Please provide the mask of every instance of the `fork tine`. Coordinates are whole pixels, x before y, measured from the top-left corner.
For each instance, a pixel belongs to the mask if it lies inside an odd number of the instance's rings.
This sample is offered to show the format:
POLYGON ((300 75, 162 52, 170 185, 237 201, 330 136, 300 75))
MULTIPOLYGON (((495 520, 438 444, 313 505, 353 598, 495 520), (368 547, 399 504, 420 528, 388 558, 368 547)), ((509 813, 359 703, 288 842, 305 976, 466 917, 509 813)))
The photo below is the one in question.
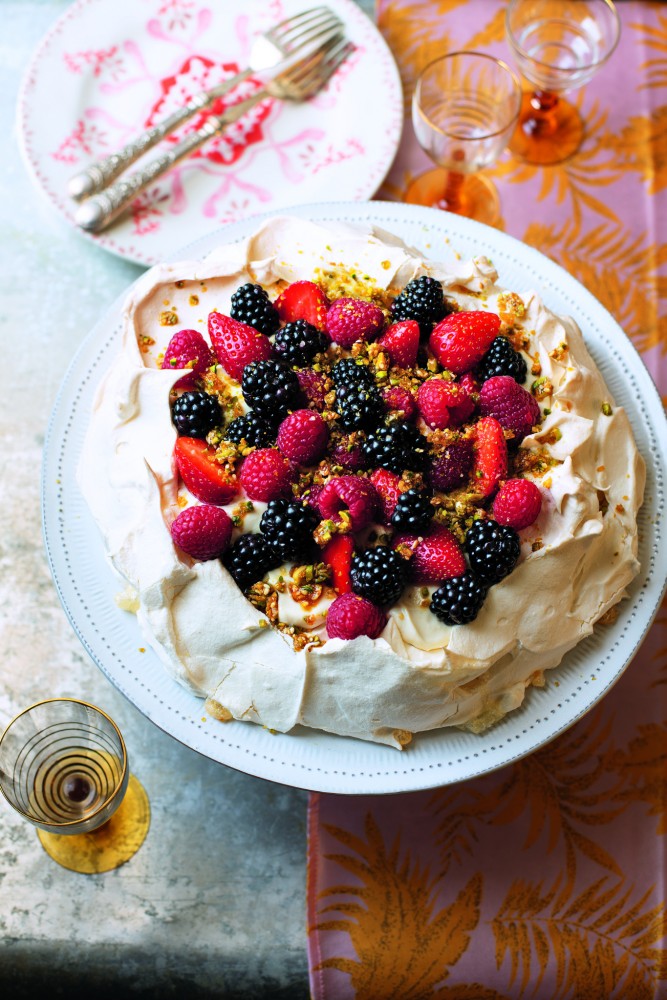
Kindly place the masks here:
POLYGON ((266 37, 275 44, 289 48, 305 35, 310 37, 315 31, 342 25, 339 19, 328 7, 322 6, 309 9, 298 14, 287 18, 282 22, 266 32, 266 37))
POLYGON ((355 49, 354 44, 348 41, 342 35, 328 41, 306 60, 280 78, 278 82, 282 91, 291 99, 302 100, 313 96, 324 86, 339 67, 355 49))

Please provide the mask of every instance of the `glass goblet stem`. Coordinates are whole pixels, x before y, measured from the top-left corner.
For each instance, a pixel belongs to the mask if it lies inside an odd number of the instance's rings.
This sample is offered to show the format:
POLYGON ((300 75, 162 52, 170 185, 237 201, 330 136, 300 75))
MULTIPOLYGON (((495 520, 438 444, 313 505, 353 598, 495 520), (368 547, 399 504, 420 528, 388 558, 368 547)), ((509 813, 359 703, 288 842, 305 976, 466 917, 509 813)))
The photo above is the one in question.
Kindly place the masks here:
POLYGON ((445 183, 440 205, 444 209, 457 214, 461 214, 463 210, 463 187, 465 179, 465 175, 455 171, 447 171, 445 177, 445 183))

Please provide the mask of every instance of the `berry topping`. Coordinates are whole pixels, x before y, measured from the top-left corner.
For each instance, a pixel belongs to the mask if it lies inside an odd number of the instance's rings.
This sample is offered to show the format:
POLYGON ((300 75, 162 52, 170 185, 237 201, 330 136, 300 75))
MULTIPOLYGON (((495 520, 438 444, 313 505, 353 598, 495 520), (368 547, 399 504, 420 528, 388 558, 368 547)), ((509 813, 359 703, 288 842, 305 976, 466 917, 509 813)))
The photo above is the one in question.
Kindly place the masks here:
POLYGON ((202 391, 188 391, 179 396, 174 403, 172 411, 172 420, 179 434, 188 437, 205 438, 208 432, 222 423, 222 411, 217 397, 202 391))
POLYGON ((373 639, 377 638, 385 627, 387 619, 383 611, 372 603, 359 595, 351 593, 344 593, 333 601, 329 609, 327 617, 327 634, 330 639, 336 638, 346 640, 351 640, 363 635, 373 639))
POLYGON ((418 322, 413 318, 391 324, 378 340, 378 345, 389 354, 392 364, 406 369, 414 367, 416 363, 420 339, 420 330, 418 322))
POLYGON ((325 294, 315 283, 305 280, 300 280, 291 284, 284 289, 275 301, 274 305, 280 317, 284 322, 289 323, 299 320, 304 320, 319 330, 325 330, 326 316, 329 303, 325 294))
POLYGON ((435 616, 446 625, 451 626, 468 624, 476 618, 486 597, 487 589, 485 585, 470 573, 463 573, 462 575, 447 579, 443 583, 431 596, 430 610, 435 616))
POLYGON ((208 446, 203 439, 188 437, 178 437, 174 447, 174 459, 183 482, 192 495, 204 503, 222 505, 234 498, 240 490, 236 477, 217 461, 215 449, 208 446))
POLYGON ((406 421, 413 419, 417 411, 417 405, 414 397, 410 391, 400 386, 389 386, 381 390, 382 397, 386 411, 397 415, 401 420, 406 421))
POLYGON ((274 425, 270 423, 251 411, 232 420, 225 432, 226 439, 231 441, 238 445, 244 440, 249 447, 263 448, 274 443, 276 434, 274 425))
POLYGON ((351 590, 350 568, 355 549, 354 540, 350 535, 337 534, 333 536, 323 549, 321 555, 322 562, 331 568, 333 586, 339 595, 347 593, 351 590))
POLYGON ((342 466, 346 471, 355 472, 362 470, 364 466, 364 462, 361 450, 361 445, 356 439, 354 434, 344 434, 337 438, 336 442, 331 449, 331 457, 333 465, 342 466))
POLYGON ((193 388, 196 382, 196 378, 208 368, 217 363, 217 359, 209 346, 200 332, 192 329, 183 329, 173 335, 167 346, 161 366, 162 369, 174 370, 181 369, 190 369, 190 373, 176 382, 174 388, 181 389, 193 388))
POLYGON ((530 480, 522 479, 508 479, 500 488, 493 502, 493 513, 496 520, 499 524, 505 525, 517 531, 527 527, 534 523, 540 513, 542 504, 542 495, 537 485, 530 480))
POLYGON ((476 422, 474 430, 474 443, 473 479, 475 491, 480 493, 484 497, 489 497, 495 492, 501 480, 506 477, 508 466, 508 458, 507 445, 501 424, 493 417, 482 417, 476 422))
POLYGON ((526 362, 522 355, 516 351, 505 337, 497 336, 494 340, 476 370, 479 381, 484 382, 492 377, 502 375, 512 377, 517 383, 521 384, 526 380, 527 368, 526 362))
POLYGON ((379 428, 367 437, 362 446, 362 452, 368 468, 380 467, 400 474, 407 469, 420 472, 425 466, 428 449, 428 444, 426 440, 415 427, 405 422, 395 422, 379 428))
POLYGON ((372 303, 363 300, 352 298, 338 298, 330 305, 326 317, 326 331, 333 341, 343 347, 349 348, 354 343, 359 340, 369 341, 374 339, 384 324, 384 314, 380 308, 372 303))
POLYGON ((353 475, 348 475, 331 478, 317 496, 317 506, 323 519, 331 520, 337 524, 349 523, 351 530, 358 531, 370 524, 376 512, 378 501, 376 490, 369 479, 353 475))
POLYGON ((541 416, 539 405, 533 396, 510 376, 494 376, 484 383, 480 391, 480 409, 483 415, 494 417, 505 430, 511 431, 517 439, 521 439, 531 432, 533 427, 539 423, 541 416))
POLYGON ((249 363, 267 359, 271 356, 272 346, 268 338, 253 327, 217 312, 211 312, 208 318, 208 329, 217 359, 228 375, 240 382, 244 369, 249 363))
POLYGON ((219 558, 226 549, 229 543, 233 526, 231 518, 220 507, 203 504, 184 509, 173 521, 170 528, 173 541, 186 553, 196 559, 204 561, 219 558))
POLYGON ((398 497, 391 519, 391 524, 397 531, 415 534, 421 534, 427 530, 431 522, 434 511, 431 501, 431 494, 424 490, 411 488, 398 497))
POLYGON ((412 553, 408 563, 410 581, 416 584, 435 584, 452 577, 460 576, 466 572, 467 566, 463 552, 455 536, 445 526, 435 525, 424 538, 412 534, 408 535, 398 534, 392 539, 392 547, 400 551, 407 550, 412 553))
POLYGON ((241 467, 240 482, 250 500, 268 501, 288 496, 291 492, 292 473, 289 463, 276 448, 266 448, 253 451, 245 458, 241 467))
POLYGON ((223 563, 240 589, 245 591, 255 583, 259 582, 270 570, 278 567, 282 561, 278 555, 274 552, 262 534, 242 534, 227 551, 223 559, 223 563))
POLYGON ((398 600, 407 582, 408 563, 393 549, 381 546, 364 550, 353 557, 351 568, 352 591, 380 606, 388 606, 398 600))
POLYGON ((368 385, 361 382, 352 382, 345 384, 339 384, 335 391, 335 409, 339 413, 341 425, 348 430, 362 429, 369 430, 375 428, 385 414, 385 406, 379 391, 374 385, 368 385))
POLYGON ((449 427, 453 424, 450 412, 450 402, 455 400, 451 384, 441 379, 431 378, 421 384, 418 391, 417 404, 419 411, 424 420, 430 428, 443 430, 449 427))
POLYGON ((325 398, 327 391, 327 385, 325 377, 322 373, 317 372, 310 368, 304 368, 296 372, 297 377, 301 393, 308 405, 308 406, 321 412, 326 408, 326 403, 325 398))
POLYGON ((429 342, 430 349, 442 366, 455 374, 462 374, 474 368, 481 360, 499 331, 500 319, 496 314, 482 311, 462 311, 448 315, 432 331, 429 342))
POLYGON ((319 460, 325 452, 329 437, 328 426, 320 414, 310 409, 299 409, 288 415, 282 422, 278 430, 277 441, 278 448, 290 460, 307 465, 312 464, 319 460))
POLYGON ((242 373, 242 391, 245 402, 261 416, 271 421, 277 422, 287 415, 288 411, 298 407, 300 391, 299 381, 295 373, 281 362, 273 360, 262 360, 248 364, 242 373))
POLYGON ((373 373, 369 366, 350 357, 344 358, 335 363, 332 369, 331 374, 334 384, 337 386, 345 385, 350 383, 370 385, 374 385, 374 380, 373 373))
POLYGON ((312 507, 305 506, 297 500, 281 498, 270 501, 260 519, 260 530, 273 550, 282 562, 291 560, 305 562, 311 559, 315 545, 313 533, 319 522, 318 515, 312 507))
POLYGON ((370 481, 374 486, 378 495, 378 516, 382 524, 389 525, 398 499, 401 494, 400 483, 400 475, 385 469, 375 469, 370 476, 370 481))
POLYGON ((432 461, 429 476, 429 482, 434 489, 444 492, 457 488, 467 482, 473 465, 473 445, 471 440, 465 439, 450 442, 441 454, 437 455, 432 461))
POLYGON ((249 325, 268 336, 272 335, 278 328, 280 320, 277 310, 270 301, 268 294, 260 284, 246 283, 234 292, 231 298, 231 305, 230 314, 232 318, 249 325))
POLYGON ((473 523, 466 533, 464 544, 473 574, 490 585, 499 582, 513 570, 519 558, 520 552, 520 539, 512 528, 499 524, 492 520, 478 520, 473 523))
POLYGON ((444 317, 447 310, 441 283, 428 275, 424 275, 418 278, 411 280, 393 302, 391 312, 395 321, 415 320, 419 325, 422 336, 427 336, 431 331, 432 327, 444 317))
POLYGON ((312 363, 317 354, 325 350, 328 345, 328 340, 325 334, 305 320, 297 320, 287 324, 277 331, 274 340, 274 353, 277 358, 289 365, 304 367, 312 363))

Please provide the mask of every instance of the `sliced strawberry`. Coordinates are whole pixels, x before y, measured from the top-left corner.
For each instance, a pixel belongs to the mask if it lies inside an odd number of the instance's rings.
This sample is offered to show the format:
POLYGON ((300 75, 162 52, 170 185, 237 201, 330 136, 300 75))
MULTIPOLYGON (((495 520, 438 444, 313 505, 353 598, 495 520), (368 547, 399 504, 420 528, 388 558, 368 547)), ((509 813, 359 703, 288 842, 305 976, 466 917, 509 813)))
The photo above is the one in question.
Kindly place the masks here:
POLYGON ((477 422, 474 429, 474 442, 473 489, 486 497, 491 496, 497 488, 500 481, 506 477, 508 468, 508 458, 507 445, 502 426, 494 417, 482 417, 477 422))
POLYGON ((414 320, 406 320, 392 324, 378 340, 378 345, 387 351, 393 364, 405 368, 411 368, 415 366, 419 347, 420 335, 419 324, 414 320))
POLYGON ((429 340, 430 349, 443 367, 456 374, 462 374, 472 369, 479 363, 500 330, 500 318, 494 313, 479 311, 462 311, 450 314, 434 327, 429 340))
POLYGON ((354 541, 351 535, 334 535, 322 551, 322 561, 332 569, 333 585, 339 595, 350 592, 351 588, 350 571, 352 559, 354 552, 354 541))
POLYGON ((220 505, 227 503, 235 497, 239 491, 239 485, 235 476, 230 476, 229 472, 215 460, 215 449, 211 447, 202 439, 187 437, 178 437, 174 449, 174 458, 181 477, 188 490, 198 499, 205 503, 220 505))
POLYGON ((306 321, 320 330, 324 330, 326 325, 326 316, 329 305, 327 297, 320 287, 312 281, 300 280, 289 285, 283 290, 274 303, 280 317, 285 322, 292 322, 301 319, 306 321))
POLYGON ((381 522, 386 525, 390 524, 392 515, 401 492, 400 485, 400 476, 395 473, 385 469, 375 469, 369 477, 376 490, 379 497, 378 516, 381 522))
POLYGON ((268 337, 258 331, 253 327, 218 312, 210 312, 208 319, 208 330, 218 361, 230 376, 240 382, 244 369, 250 362, 269 359, 272 353, 272 346, 268 337))

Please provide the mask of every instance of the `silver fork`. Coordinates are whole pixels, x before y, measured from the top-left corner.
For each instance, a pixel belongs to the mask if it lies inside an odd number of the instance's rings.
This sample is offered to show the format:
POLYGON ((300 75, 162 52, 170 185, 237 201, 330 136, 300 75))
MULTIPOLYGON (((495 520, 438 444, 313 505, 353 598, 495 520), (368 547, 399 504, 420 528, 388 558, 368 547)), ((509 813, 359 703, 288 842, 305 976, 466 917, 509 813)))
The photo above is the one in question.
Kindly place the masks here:
POLYGON ((74 200, 79 201, 104 189, 145 153, 197 113, 253 75, 275 70, 280 72, 287 61, 307 53, 308 48, 316 48, 342 31, 342 24, 338 17, 325 6, 318 6, 289 17, 256 38, 252 45, 247 68, 213 88, 196 94, 188 103, 136 137, 119 150, 91 164, 82 172, 71 178, 68 185, 68 193, 74 200))
POLYGON ((121 215, 133 199, 160 176, 205 144, 210 139, 239 118, 261 100, 267 97, 298 102, 310 99, 321 90, 340 66, 356 47, 340 35, 328 41, 315 52, 289 69, 284 71, 249 98, 228 108, 220 116, 211 116, 201 128, 191 133, 171 149, 148 163, 143 169, 135 171, 81 204, 75 214, 75 223, 87 231, 100 232, 121 215))

